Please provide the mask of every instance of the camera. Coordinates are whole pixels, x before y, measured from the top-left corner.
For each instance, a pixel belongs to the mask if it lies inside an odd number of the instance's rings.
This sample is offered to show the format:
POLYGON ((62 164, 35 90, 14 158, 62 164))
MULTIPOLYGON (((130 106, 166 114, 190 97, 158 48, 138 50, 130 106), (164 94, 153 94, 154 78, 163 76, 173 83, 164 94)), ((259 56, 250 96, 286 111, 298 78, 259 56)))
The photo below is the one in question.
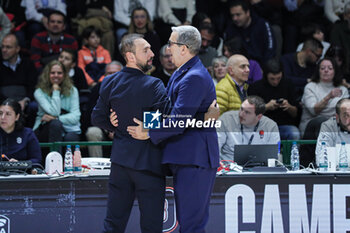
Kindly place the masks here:
POLYGON ((277 105, 278 104, 282 104, 283 100, 283 98, 280 98, 276 100, 277 105))

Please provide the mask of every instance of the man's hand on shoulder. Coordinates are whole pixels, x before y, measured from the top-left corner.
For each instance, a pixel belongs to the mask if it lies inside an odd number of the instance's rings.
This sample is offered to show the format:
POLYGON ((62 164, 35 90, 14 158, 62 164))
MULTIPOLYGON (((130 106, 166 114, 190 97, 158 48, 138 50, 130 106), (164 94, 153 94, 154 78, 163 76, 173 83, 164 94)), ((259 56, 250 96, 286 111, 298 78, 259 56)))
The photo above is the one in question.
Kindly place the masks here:
POLYGON ((117 115, 115 111, 112 110, 114 109, 110 109, 111 114, 110 115, 110 121, 113 126, 116 127, 118 126, 118 122, 117 115))
POLYGON ((133 118, 134 122, 138 124, 137 126, 128 126, 127 129, 128 133, 135 139, 140 140, 145 140, 149 139, 148 133, 148 129, 143 129, 143 122, 135 118, 133 118))
POLYGON ((218 119, 220 115, 220 110, 218 105, 216 101, 216 99, 214 99, 212 103, 209 107, 207 111, 204 115, 204 120, 206 121, 210 119, 213 119, 218 120, 218 119))

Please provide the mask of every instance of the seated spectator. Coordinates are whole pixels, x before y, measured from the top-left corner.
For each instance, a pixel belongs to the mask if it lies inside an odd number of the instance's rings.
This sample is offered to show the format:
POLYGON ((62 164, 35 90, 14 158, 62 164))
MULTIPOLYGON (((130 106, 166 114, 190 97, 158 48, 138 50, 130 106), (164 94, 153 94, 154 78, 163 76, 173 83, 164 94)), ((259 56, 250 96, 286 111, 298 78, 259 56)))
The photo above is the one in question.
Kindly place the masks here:
MULTIPOLYGON (((324 58, 325 55, 330 46, 330 43, 325 41, 324 40, 324 33, 320 25, 312 23, 311 23, 302 28, 302 29, 301 33, 304 35, 305 39, 312 38, 313 38, 321 42, 323 46, 323 50, 322 55, 320 59, 324 58)), ((304 43, 300 43, 298 46, 296 51, 298 52, 302 50, 304 43)))
POLYGON ((282 67, 279 61, 275 60, 271 60, 264 64, 264 78, 260 80, 249 86, 248 93, 250 95, 256 95, 262 97, 266 103, 265 107, 266 111, 265 115, 275 121, 278 125, 279 130, 280 134, 282 140, 296 140, 300 139, 300 134, 299 129, 295 126, 297 119, 296 119, 298 114, 297 103, 295 99, 295 88, 292 82, 288 79, 283 76, 282 67))
POLYGON ((227 74, 216 86, 217 102, 219 106, 220 110, 220 114, 230 110, 238 110, 245 99, 246 99, 247 95, 248 84, 246 84, 249 74, 249 63, 246 57, 239 55, 234 55, 229 58, 227 65, 227 74))
POLYGON ((213 81, 215 85, 216 86, 218 82, 219 82, 226 76, 227 72, 226 64, 228 59, 224 56, 220 56, 213 59, 212 64, 212 75, 213 81))
POLYGON ((36 113, 38 109, 37 104, 34 100, 34 96, 33 95, 38 78, 38 74, 33 62, 29 59, 20 55, 20 47, 18 43, 18 40, 15 34, 6 35, 1 44, 1 51, 2 57, 0 65, 0 71, 1 75, 0 84, 0 102, 7 98, 11 98, 19 102, 25 115, 25 125, 31 128, 33 127, 35 120, 36 113))
POLYGON ((171 27, 174 26, 186 25, 190 25, 192 18, 196 12, 196 2, 191 0, 180 0, 176 1, 170 0, 159 0, 157 7, 157 12, 159 19, 160 17, 160 22, 157 26, 157 30, 159 34, 162 38, 161 39, 162 43, 165 43, 168 39, 171 33, 171 27))
POLYGON ((342 47, 346 56, 345 62, 347 71, 348 70, 350 70, 350 32, 349 34, 350 26, 350 1, 346 4, 345 5, 343 15, 343 20, 340 22, 333 25, 330 35, 330 41, 332 45, 342 47))
POLYGON ((69 77, 72 79, 74 86, 78 89, 80 97, 82 95, 81 91, 83 90, 87 90, 88 86, 83 70, 77 66, 77 60, 76 51, 69 49, 63 49, 58 58, 58 62, 59 61, 64 65, 69 77))
POLYGON ((203 12, 198 11, 193 15, 192 19, 192 23, 191 25, 195 27, 199 30, 200 26, 206 24, 214 25, 212 27, 216 28, 215 29, 215 35, 211 42, 210 46, 216 49, 217 53, 217 56, 222 56, 223 38, 221 38, 214 23, 211 19, 207 14, 203 12))
POLYGON ((244 48, 247 50, 249 56, 257 61, 262 64, 264 62, 276 56, 276 41, 271 29, 269 23, 249 9, 251 8, 248 1, 242 0, 235 0, 230 2, 229 7, 229 11, 232 19, 225 31, 225 40, 228 40, 236 36, 240 37, 243 43, 244 48))
MULTIPOLYGON (((114 133, 102 129, 96 126, 89 126, 85 134, 87 140, 90 141, 98 141, 113 140, 113 137, 114 133)), ((123 67, 120 62, 116 61, 112 61, 111 63, 107 64, 105 72, 105 76, 107 76, 115 73, 120 71, 123 67)), ((102 146, 89 146, 88 148, 90 157, 102 157, 103 153, 102 146)), ((91 115, 92 109, 96 103, 99 95, 98 90, 99 89, 96 89, 96 93, 94 93, 93 97, 90 98, 91 102, 93 103, 88 113, 89 117, 91 115)))
POLYGON ((131 20, 131 15, 133 10, 138 7, 143 7, 148 10, 146 11, 149 13, 150 19, 152 22, 154 20, 156 13, 156 7, 157 1, 155 0, 142 0, 132 1, 118 0, 114 0, 114 19, 117 30, 116 31, 116 39, 117 45, 119 45, 123 36, 127 33, 128 29, 127 29, 130 24, 131 20))
POLYGON ((295 52, 283 55, 281 61, 283 66, 284 76, 292 81, 296 89, 296 97, 295 97, 298 102, 300 101, 303 94, 304 88, 306 84, 310 81, 311 77, 315 71, 317 62, 320 58, 322 56, 323 46, 318 40, 313 39, 309 39, 304 42, 304 46, 300 52, 295 52))
POLYGON ((152 74, 152 76, 156 77, 162 80, 164 84, 165 88, 166 87, 170 78, 172 74, 176 69, 176 68, 173 62, 172 61, 172 55, 170 49, 168 49, 168 45, 167 44, 163 46, 162 46, 159 53, 159 58, 161 66, 158 66, 156 70, 152 74))
POLYGON ((80 122, 79 95, 77 90, 73 85, 71 79, 69 78, 64 66, 61 62, 55 60, 46 65, 41 75, 36 89, 34 93, 34 97, 38 103, 39 108, 35 124, 33 128, 40 142, 74 141, 79 141, 81 132, 80 126, 80 122))
POLYGON ((53 11, 59 11, 65 15, 66 15, 66 5, 65 1, 59 0, 42 1, 34 0, 22 0, 21 6, 25 8, 25 15, 27 22, 27 29, 29 37, 27 38, 30 40, 36 34, 47 29, 48 25, 48 18, 49 14, 53 11))
POLYGON ((47 30, 39 33, 34 36, 31 42, 31 59, 34 63, 39 72, 41 72, 44 65, 48 64, 51 61, 57 59, 60 53, 63 49, 68 48, 75 50, 79 49, 78 48, 78 43, 74 37, 64 32, 65 28, 65 15, 58 11, 52 11, 48 17, 47 30))
POLYGON ((20 44, 22 50, 28 52, 27 49, 29 49, 30 45, 30 40, 26 40, 25 34, 25 30, 27 22, 25 18, 25 8, 20 6, 22 5, 21 4, 22 0, 9 0, 5 1, 0 1, 0 5, 7 16, 11 22, 10 29, 12 33, 16 34, 19 40, 19 44, 20 44))
POLYGON ((5 13, 1 7, 0 8, 0 29, 1 27, 0 34, 0 43, 1 43, 3 39, 11 30, 11 23, 8 17, 5 13))
MULTIPOLYGON (((344 86, 340 86, 342 81, 338 74, 336 65, 334 60, 329 58, 324 58, 318 63, 315 74, 310 82, 305 87, 304 93, 302 98, 303 108, 300 125, 299 126, 302 135, 312 133, 310 134, 314 134, 315 130, 312 130, 312 132, 306 132, 305 129, 310 121, 319 128, 322 122, 335 114, 335 106, 339 99, 345 98, 349 98, 348 90, 344 86)), ((317 133, 314 138, 316 140, 317 133)))
POLYGON ((215 48, 211 46, 213 40, 215 36, 215 30, 212 24, 209 24, 205 23, 200 26, 199 31, 201 35, 201 47, 198 56, 202 62, 203 65, 207 68, 211 68, 213 58, 217 56, 218 54, 215 48))
POLYGON ((223 50, 223 55, 229 58, 233 55, 238 54, 245 56, 248 60, 249 62, 249 68, 250 70, 247 83, 250 84, 254 83, 258 80, 262 79, 263 76, 262 71, 260 64, 256 61, 252 59, 250 59, 245 48, 244 49, 242 41, 240 37, 235 37, 225 42, 224 41, 223 50))
POLYGON ((105 65, 111 62, 111 58, 109 52, 105 49, 104 49, 100 43, 101 32, 93 26, 88 26, 90 27, 85 28, 82 34, 84 46, 78 52, 78 65, 83 71, 85 75, 86 80, 89 86, 92 87, 96 85, 103 74, 105 69, 105 65))
MULTIPOLYGON (((335 113, 336 111, 335 117, 333 116, 326 121, 321 124, 321 128, 317 139, 317 143, 315 152, 316 164, 318 167, 320 157, 318 152, 320 151, 321 143, 325 142, 327 147, 334 147, 342 142, 349 143, 350 139, 350 99, 344 98, 338 101, 335 107, 335 113)), ((313 160, 309 162, 315 162, 314 158, 313 160)))
POLYGON ((279 131, 276 123, 269 118, 263 115, 265 111, 265 103, 262 98, 255 96, 250 96, 243 102, 239 111, 229 111, 220 116, 219 120, 222 122, 221 128, 217 130, 219 146, 221 160, 234 160, 234 145, 277 144, 280 140, 279 131), (260 136, 262 131, 263 137, 260 136))
POLYGON ((88 1, 82 0, 84 1, 71 1, 71 3, 76 9, 78 14, 83 17, 77 17, 76 19, 72 19, 73 25, 76 24, 78 37, 79 35, 80 37, 84 29, 89 26, 93 26, 101 30, 101 44, 104 48, 108 50, 112 58, 113 58, 115 48, 114 27, 112 17, 113 7, 114 1, 106 0, 100 0, 88 1))
POLYGON ((12 161, 30 160, 34 163, 40 163, 42 159, 41 151, 38 139, 31 128, 25 128, 23 124, 23 116, 22 112, 21 107, 18 102, 12 99, 7 99, 1 103, 0 110, 0 133, 1 153, 4 154, 12 161))
POLYGON ((341 21, 343 12, 344 12, 345 6, 346 4, 350 2, 349 0, 341 0, 343 1, 335 0, 325 0, 324 3, 324 12, 326 17, 330 22, 335 23, 341 21))
POLYGON ((150 16, 146 8, 142 7, 137 7, 132 11, 131 16, 131 20, 128 31, 129 34, 134 33, 142 34, 143 35, 145 40, 150 44, 153 52, 154 52, 153 64, 156 68, 159 64, 159 51, 161 47, 160 39, 158 35, 154 29, 153 28, 153 24, 151 20, 150 16))

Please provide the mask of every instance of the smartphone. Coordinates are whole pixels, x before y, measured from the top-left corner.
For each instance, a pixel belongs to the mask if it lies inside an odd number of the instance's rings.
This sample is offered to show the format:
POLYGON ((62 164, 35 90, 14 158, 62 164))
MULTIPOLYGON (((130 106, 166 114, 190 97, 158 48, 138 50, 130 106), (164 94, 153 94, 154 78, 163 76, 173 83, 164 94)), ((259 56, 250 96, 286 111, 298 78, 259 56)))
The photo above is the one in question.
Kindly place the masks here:
POLYGON ((280 98, 276 100, 277 105, 278 104, 282 104, 283 100, 283 98, 280 98))

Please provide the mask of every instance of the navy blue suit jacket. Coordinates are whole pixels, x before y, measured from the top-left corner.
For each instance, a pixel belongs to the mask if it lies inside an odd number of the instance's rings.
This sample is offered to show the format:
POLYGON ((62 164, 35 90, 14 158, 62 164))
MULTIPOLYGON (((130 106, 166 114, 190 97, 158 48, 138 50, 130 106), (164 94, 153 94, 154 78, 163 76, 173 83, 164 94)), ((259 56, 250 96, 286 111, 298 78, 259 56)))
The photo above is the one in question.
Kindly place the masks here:
MULTIPOLYGON (((156 144, 162 142, 166 142, 163 149, 163 164, 195 165, 208 168, 218 167, 219 163, 219 154, 217 134, 215 128, 210 128, 206 129, 200 128, 177 128, 173 130, 164 128, 159 130, 155 129, 149 132, 151 140, 156 144)), ((166 124, 170 121, 175 121, 183 118, 175 116, 191 116, 192 119, 197 115, 205 113, 212 102, 216 97, 215 87, 210 75, 197 56, 195 56, 186 63, 178 70, 174 72, 168 83, 167 89, 167 93, 170 98, 172 107, 170 118, 165 120, 166 124)))
POLYGON ((162 174, 161 158, 162 158, 161 150, 149 140, 137 140, 132 138, 126 130, 128 125, 135 125, 132 118, 143 119, 143 111, 155 111, 158 109, 164 112, 163 107, 169 102, 167 97, 165 88, 161 80, 147 75, 137 69, 125 67, 123 70, 105 78, 102 83, 100 89, 100 95, 96 105, 93 110, 91 118, 92 124, 101 128, 115 132, 114 136, 111 157, 111 162, 130 168, 138 170, 147 170, 157 174, 162 174), (118 116, 119 123, 118 127, 114 127, 110 122, 109 116, 111 107, 118 116))

